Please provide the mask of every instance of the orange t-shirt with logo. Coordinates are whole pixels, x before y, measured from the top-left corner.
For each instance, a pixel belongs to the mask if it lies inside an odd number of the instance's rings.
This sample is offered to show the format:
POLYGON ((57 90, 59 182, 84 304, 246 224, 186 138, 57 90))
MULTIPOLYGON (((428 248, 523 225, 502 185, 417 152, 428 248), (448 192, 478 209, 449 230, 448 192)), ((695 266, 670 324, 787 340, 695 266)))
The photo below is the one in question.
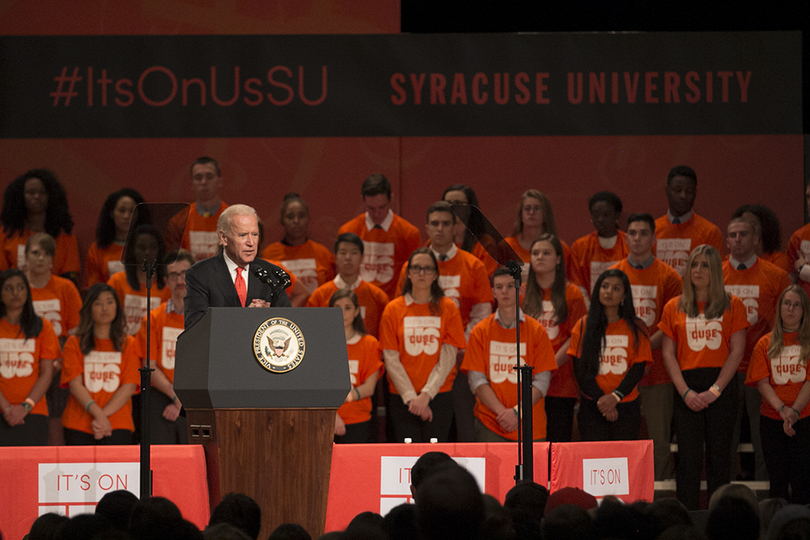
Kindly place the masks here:
POLYGON ((663 333, 677 343, 677 360, 682 371, 700 368, 722 368, 728 357, 730 337, 738 331, 746 329, 749 325, 746 315, 746 309, 742 301, 735 296, 731 296, 731 307, 724 312, 722 318, 707 320, 704 315, 705 302, 698 302, 699 315, 693 318, 678 309, 679 296, 670 300, 665 306, 659 326, 663 333))
MULTIPOLYGON (((228 205, 222 201, 215 214, 204 216, 198 212, 196 203, 191 203, 188 214, 188 218, 182 233, 180 247, 191 252, 197 261, 211 257, 219 252, 219 238, 217 224, 219 217, 228 205)), ((174 219, 169 225, 169 230, 167 242, 176 244, 183 224, 174 219)))
POLYGON ((802 280, 797 274, 795 267, 796 261, 800 258, 810 262, 810 223, 795 231, 790 238, 788 243, 786 252, 787 258, 787 263, 790 273, 796 277, 795 281, 810 295, 810 283, 802 280))
POLYGON ((262 252, 262 259, 280 261, 300 279, 310 294, 319 286, 335 278, 335 261, 334 256, 326 247, 311 240, 299 246, 289 246, 280 242, 276 242, 266 247, 262 252))
POLYGON ((744 356, 737 371, 745 373, 754 347, 761 337, 770 332, 774 323, 778 300, 783 290, 791 284, 789 276, 786 272, 772 264, 761 259, 757 259, 756 263, 750 268, 739 270, 733 269, 729 261, 724 262, 722 266, 725 290, 741 299, 746 308, 746 314, 750 326, 746 332, 746 346, 744 356))
POLYGON ((71 280, 52 275, 44 288, 31 288, 31 295, 34 309, 37 315, 46 319, 53 325, 54 332, 60 337, 67 337, 69 331, 78 326, 79 322, 79 314, 82 304, 82 300, 77 288, 71 280))
MULTIPOLYGON (((347 344, 350 377, 352 389, 364 383, 369 376, 384 369, 378 340, 372 336, 365 334, 347 344)), ((355 424, 371 420, 372 405, 370 396, 360 400, 342 404, 337 412, 346 425, 355 424)))
MULTIPOLYGON (((649 339, 643 328, 643 323, 639 331, 638 349, 635 348, 636 340, 633 332, 624 319, 608 324, 605 331, 605 340, 602 346, 599 371, 595 378, 596 382, 605 394, 610 393, 617 389, 632 365, 652 361, 649 339)), ((582 340, 585 334, 586 316, 579 320, 572 330, 571 341, 568 351, 568 355, 578 359, 581 355, 582 340)), ((639 394, 637 386, 621 400, 624 404, 638 398, 639 394)))
MULTIPOLYGON (((380 329, 380 345, 382 349, 397 351, 401 362, 407 373, 417 394, 425 385, 431 372, 438 362, 443 344, 448 344, 462 350, 466 346, 465 337, 459 310, 450 298, 442 298, 439 304, 441 314, 430 314, 429 304, 412 303, 407 305, 404 297, 398 297, 390 302, 383 312, 380 329)), ((456 373, 455 365, 438 392, 447 392, 451 390, 456 373)), ((389 389, 394 395, 399 393, 389 376, 389 389)))
MULTIPOLYGON (((459 309, 462 317, 462 324, 466 328, 470 321, 470 315, 472 307, 481 303, 492 303, 493 299, 490 283, 484 264, 477 258, 468 252, 458 249, 454 257, 446 261, 438 261, 439 276, 438 281, 446 297, 452 299, 459 309)), ((408 263, 406 262, 401 269, 397 287, 397 296, 401 295, 407 277, 408 263)))
POLYGON ((106 248, 99 248, 95 241, 89 248, 85 262, 85 290, 97 283, 106 283, 112 275, 125 269, 121 260, 123 252, 123 244, 112 243, 106 248))
POLYGON ((574 242, 571 247, 571 267, 570 274, 572 282, 588 293, 588 300, 595 284, 601 273, 628 256, 628 250, 624 231, 617 231, 617 238, 613 248, 605 250, 600 244, 598 234, 594 232, 582 237, 574 242))
MULTIPOLYGON (((808 358, 801 359, 801 348, 797 332, 783 334, 783 348, 779 357, 773 359, 768 357, 768 351, 771 341, 771 334, 767 334, 758 341, 754 349, 749 366, 745 382, 748 386, 757 387, 757 383, 766 378, 779 399, 789 407, 794 403, 804 383, 810 380, 810 370, 807 369, 808 358)), ((782 420, 779 412, 771 406, 767 399, 762 399, 760 415, 776 420, 782 420)), ((810 417, 810 402, 801 411, 800 418, 810 417)))
POLYGON ((126 273, 122 271, 115 274, 111 277, 108 283, 117 293, 121 307, 124 311, 125 319, 125 332, 130 335, 137 335, 143 320, 148 310, 157 308, 163 302, 167 301, 171 296, 171 290, 166 286, 159 290, 155 285, 154 279, 150 297, 151 306, 147 306, 147 291, 144 285, 137 291, 131 288, 126 278, 126 273))
POLYGON ((700 244, 707 244, 716 248, 719 253, 723 253, 723 247, 722 236, 718 227, 709 221, 693 212, 692 218, 683 223, 675 224, 670 222, 667 215, 659 217, 655 222, 655 228, 656 242, 653 246, 653 253, 662 261, 675 269, 680 275, 684 276, 686 262, 691 251, 700 244))
MULTIPOLYGON (((62 354, 57 337, 51 324, 46 319, 42 320, 43 327, 38 336, 26 340, 19 324, 10 324, 3 316, 0 320, 0 391, 11 404, 20 404, 24 402, 40 375, 40 360, 54 360, 60 358, 62 354)), ((49 415, 44 395, 33 408, 30 414, 49 415)))
MULTIPOLYGON (((385 308, 389 301, 387 294, 378 287, 365 281, 361 281, 354 291, 357 296, 361 311, 361 314, 367 333, 375 337, 379 336, 380 319, 385 308)), ((338 288, 334 279, 317 288, 308 299, 305 307, 329 307, 329 301, 338 288)))
POLYGON ((373 229, 369 230, 366 226, 366 214, 363 213, 341 226, 337 235, 345 233, 355 233, 364 241, 364 253, 360 268, 360 273, 362 278, 383 290, 390 298, 396 295, 397 276, 396 272, 409 258, 412 252, 421 246, 421 236, 418 229, 406 220, 395 214, 388 231, 381 229, 373 229))
MULTIPOLYGON (((59 275, 72 272, 77 274, 81 271, 77 240, 74 234, 69 234, 62 232, 55 238, 56 246, 55 254, 53 261, 52 274, 59 275)), ((26 228, 8 237, 0 226, 0 245, 4 251, 0 257, 0 271, 12 268, 22 268, 25 263, 25 246, 28 239, 35 233, 26 228)))
MULTIPOLYGON (((98 406, 104 408, 122 384, 135 384, 137 393, 140 380, 139 368, 141 354, 135 337, 128 335, 122 352, 115 351, 112 341, 108 339, 95 339, 95 348, 86 355, 81 354, 78 336, 70 336, 64 347, 64 362, 61 378, 61 387, 68 388, 71 380, 81 376, 82 383, 98 406)), ((71 393, 62 418, 63 427, 92 434, 92 415, 85 411, 76 398, 71 393)), ((131 400, 127 400, 123 406, 109 417, 113 429, 121 429, 134 431, 131 400)))
MULTIPOLYGON (((178 336, 184 329, 184 315, 171 311, 167 313, 167 303, 165 302, 150 312, 150 360, 154 360, 159 368, 170 382, 173 383, 174 377, 176 341, 178 336)), ((146 344, 146 323, 145 316, 138 333, 139 347, 145 358, 146 344)))
MULTIPOLYGON (((650 336, 658 330, 658 325, 664 307, 669 300, 681 294, 683 281, 679 274, 671 267, 656 258, 650 267, 643 269, 634 269, 626 258, 612 268, 619 269, 627 275, 631 285, 634 306, 637 316, 644 322, 650 336)), ((664 364, 661 349, 652 350, 653 361, 638 386, 649 386, 667 383, 671 381, 664 364)))
MULTIPOLYGON (((475 371, 485 374, 491 388, 500 402, 508 409, 517 405, 517 373, 512 367, 516 365, 516 356, 515 329, 504 329, 495 319, 494 313, 477 324, 472 331, 461 368, 462 372, 475 371)), ((520 355, 522 364, 533 366, 532 377, 546 371, 555 371, 557 367, 551 342, 545 329, 533 318, 526 316, 525 321, 520 323, 520 355)), ((508 439, 517 440, 517 429, 513 432, 505 432, 497 422, 497 415, 477 398, 474 411, 477 418, 491 431, 508 439)), ((533 428, 533 438, 546 438, 546 426, 545 403, 544 398, 537 401, 532 408, 533 428)))
MULTIPOLYGON (((551 299, 551 289, 544 290, 544 297, 542 303, 542 313, 530 315, 536 318, 545 329, 550 339, 555 354, 571 335, 571 330, 576 322, 588 313, 583 295, 577 286, 567 281, 565 289, 566 302, 568 310, 568 318, 561 324, 557 323, 551 299)), ((579 397, 579 389, 574 375, 572 362, 568 361, 561 366, 553 373, 547 395, 554 397, 575 398, 579 397)))

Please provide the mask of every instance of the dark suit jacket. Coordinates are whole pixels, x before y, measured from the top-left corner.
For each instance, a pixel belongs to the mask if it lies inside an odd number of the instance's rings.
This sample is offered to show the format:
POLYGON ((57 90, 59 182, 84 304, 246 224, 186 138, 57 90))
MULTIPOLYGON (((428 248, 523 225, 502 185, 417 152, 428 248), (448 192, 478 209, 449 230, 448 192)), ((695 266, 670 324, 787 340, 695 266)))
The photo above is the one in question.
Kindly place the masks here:
MULTIPOLYGON (((224 259, 224 255, 221 251, 219 254, 194 264, 187 272, 186 277, 187 290, 184 302, 184 328, 189 328, 204 314, 208 307, 240 307, 238 295, 224 259)), ((285 291, 272 275, 272 271, 279 268, 275 265, 260 259, 256 259, 247 267, 247 287, 248 291, 246 305, 250 304, 253 299, 260 299, 270 302, 273 307, 291 307, 290 302, 285 291), (272 287, 259 281, 254 272, 258 265, 269 271, 276 286, 272 287)))

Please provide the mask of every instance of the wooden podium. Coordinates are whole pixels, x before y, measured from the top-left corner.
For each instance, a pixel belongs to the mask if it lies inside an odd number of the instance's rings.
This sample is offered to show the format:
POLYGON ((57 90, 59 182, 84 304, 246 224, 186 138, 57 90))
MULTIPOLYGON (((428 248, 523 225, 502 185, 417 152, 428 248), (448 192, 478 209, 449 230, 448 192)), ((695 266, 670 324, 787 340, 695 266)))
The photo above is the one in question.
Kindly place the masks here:
POLYGON ((203 445, 206 455, 211 509, 229 492, 245 493, 256 500, 262 511, 262 538, 266 538, 275 527, 284 522, 300 523, 314 538, 324 533, 336 409, 343 403, 351 387, 341 310, 330 308, 210 308, 201 319, 178 337, 174 387, 186 409, 190 443, 203 445), (287 371, 283 364, 288 361, 298 342, 304 351, 297 366, 287 371), (270 355, 272 371, 262 365, 254 352, 254 342, 270 355), (255 338, 260 327, 267 327, 267 321, 275 322, 259 339, 255 338), (299 336, 284 350, 284 333, 289 336, 299 336), (286 329, 296 325, 301 333, 291 333, 286 329), (279 349, 272 349, 274 339, 279 349))

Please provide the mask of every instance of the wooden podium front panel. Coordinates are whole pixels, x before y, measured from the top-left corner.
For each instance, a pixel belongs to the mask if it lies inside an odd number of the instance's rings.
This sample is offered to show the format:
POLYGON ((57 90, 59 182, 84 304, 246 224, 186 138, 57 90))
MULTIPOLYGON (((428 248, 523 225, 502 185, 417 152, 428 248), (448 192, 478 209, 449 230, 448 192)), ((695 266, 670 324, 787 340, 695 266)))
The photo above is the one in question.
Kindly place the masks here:
POLYGON ((208 461, 212 509, 222 496, 233 491, 247 494, 256 500, 262 511, 262 530, 260 537, 267 537, 274 528, 285 522, 300 523, 314 538, 324 533, 336 409, 221 409, 217 410, 188 410, 188 422, 191 433, 190 441, 204 444, 208 461))

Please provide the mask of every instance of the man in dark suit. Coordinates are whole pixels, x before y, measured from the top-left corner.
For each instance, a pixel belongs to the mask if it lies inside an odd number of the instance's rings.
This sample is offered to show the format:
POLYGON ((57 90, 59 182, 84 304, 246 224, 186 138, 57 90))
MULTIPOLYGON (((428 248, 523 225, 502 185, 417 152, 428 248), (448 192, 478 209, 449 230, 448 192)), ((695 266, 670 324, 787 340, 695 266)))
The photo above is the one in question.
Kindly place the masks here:
POLYGON ((229 207, 220 215, 217 228, 222 249, 219 254, 199 262, 189 269, 186 276, 187 293, 185 299, 185 328, 192 326, 205 312, 208 307, 291 307, 284 287, 277 277, 278 267, 256 257, 259 246, 259 235, 258 218, 254 209, 245 205, 234 205, 229 207), (262 282, 256 273, 266 270, 267 282, 262 282))

